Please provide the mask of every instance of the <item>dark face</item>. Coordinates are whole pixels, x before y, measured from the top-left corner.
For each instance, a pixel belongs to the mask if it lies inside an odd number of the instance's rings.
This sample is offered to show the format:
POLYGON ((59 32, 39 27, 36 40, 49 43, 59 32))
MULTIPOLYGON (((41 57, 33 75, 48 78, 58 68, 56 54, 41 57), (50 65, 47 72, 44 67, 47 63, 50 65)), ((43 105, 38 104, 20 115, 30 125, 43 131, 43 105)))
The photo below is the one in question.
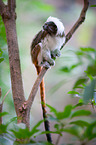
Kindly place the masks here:
POLYGON ((47 22, 43 25, 43 29, 49 33, 51 35, 55 35, 57 32, 57 27, 54 22, 50 21, 51 22, 47 22))

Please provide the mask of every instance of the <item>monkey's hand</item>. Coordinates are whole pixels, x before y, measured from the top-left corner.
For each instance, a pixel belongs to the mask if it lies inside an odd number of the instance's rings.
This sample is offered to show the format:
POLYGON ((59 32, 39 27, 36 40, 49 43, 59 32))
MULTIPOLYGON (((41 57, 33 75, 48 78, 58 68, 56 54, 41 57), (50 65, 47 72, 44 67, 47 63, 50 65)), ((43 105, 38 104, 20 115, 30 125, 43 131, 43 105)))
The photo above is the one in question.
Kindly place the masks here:
POLYGON ((52 58, 56 58, 57 57, 55 56, 60 57, 60 54, 61 56, 60 50, 56 49, 53 51, 51 51, 51 56, 52 58))
POLYGON ((51 54, 50 50, 45 47, 44 46, 44 50, 43 48, 41 54, 42 52, 42 58, 41 65, 49 68, 49 66, 54 66, 55 65, 55 61, 51 58, 51 54))

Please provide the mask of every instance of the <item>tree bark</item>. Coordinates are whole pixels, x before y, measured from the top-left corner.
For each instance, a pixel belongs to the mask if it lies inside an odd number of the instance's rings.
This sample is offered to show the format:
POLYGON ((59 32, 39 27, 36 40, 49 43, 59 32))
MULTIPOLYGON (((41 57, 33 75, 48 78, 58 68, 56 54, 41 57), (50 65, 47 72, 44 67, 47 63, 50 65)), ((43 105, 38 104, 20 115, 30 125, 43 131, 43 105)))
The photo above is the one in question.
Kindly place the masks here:
POLYGON ((10 69, 11 76, 12 90, 14 102, 15 107, 17 115, 19 113, 19 109, 21 106, 23 102, 24 104, 25 98, 24 100, 24 95, 22 81, 20 66, 19 53, 17 40, 16 31, 16 27, 15 20, 16 19, 12 18, 8 20, 4 20, 5 27, 6 31, 6 34, 8 46, 9 59, 10 69))
POLYGON ((22 123, 21 122, 25 123, 27 127, 29 127, 30 113, 30 107, 29 109, 25 107, 25 103, 24 105, 25 100, 23 86, 21 72, 20 64, 19 51, 17 38, 16 27, 16 22, 15 5, 15 0, 8 0, 8 5, 4 5, 4 3, 0 0, 0 4, 2 4, 3 8, 0 12, 1 15, 5 26, 6 31, 6 35, 8 47, 9 60, 10 68, 11 83, 12 87, 12 93, 14 102, 15 110, 17 115, 18 121, 18 123, 22 123))

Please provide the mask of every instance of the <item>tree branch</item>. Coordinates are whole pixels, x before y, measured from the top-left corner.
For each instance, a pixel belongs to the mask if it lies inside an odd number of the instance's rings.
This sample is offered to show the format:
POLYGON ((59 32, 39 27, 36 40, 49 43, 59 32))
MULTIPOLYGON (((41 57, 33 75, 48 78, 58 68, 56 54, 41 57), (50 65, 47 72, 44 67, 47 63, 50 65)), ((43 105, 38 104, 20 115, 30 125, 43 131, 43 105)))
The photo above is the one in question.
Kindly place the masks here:
POLYGON ((0 15, 2 16, 5 5, 3 1, 1 0, 0 1, 0 15))
POLYGON ((42 80, 44 76, 48 69, 48 68, 43 67, 35 82, 32 88, 31 92, 27 101, 28 108, 30 105, 30 108, 32 104, 36 95, 37 91, 42 80))
MULTIPOLYGON (((74 33, 82 23, 83 21, 84 23, 86 13, 88 8, 89 4, 88 0, 84 0, 84 5, 79 18, 72 28, 71 29, 66 36, 66 40, 64 44, 62 45, 61 50, 65 45, 71 38, 74 33)), ((32 104, 34 99, 39 86, 42 80, 42 79, 47 71, 49 69, 43 68, 39 75, 38 76, 33 86, 30 94, 27 102, 27 105, 31 107, 32 104)))
POLYGON ((67 34, 66 36, 66 40, 64 44, 62 46, 60 50, 61 50, 70 39, 74 33, 83 22, 84 22, 87 10, 89 5, 89 1, 88 0, 84 0, 84 5, 79 18, 71 29, 67 34))
POLYGON ((11 90, 10 88, 7 93, 5 95, 2 101, 2 106, 6 97, 9 93, 11 90))
POLYGON ((8 0, 8 4, 9 10, 10 12, 15 11, 16 5, 16 0, 8 0))

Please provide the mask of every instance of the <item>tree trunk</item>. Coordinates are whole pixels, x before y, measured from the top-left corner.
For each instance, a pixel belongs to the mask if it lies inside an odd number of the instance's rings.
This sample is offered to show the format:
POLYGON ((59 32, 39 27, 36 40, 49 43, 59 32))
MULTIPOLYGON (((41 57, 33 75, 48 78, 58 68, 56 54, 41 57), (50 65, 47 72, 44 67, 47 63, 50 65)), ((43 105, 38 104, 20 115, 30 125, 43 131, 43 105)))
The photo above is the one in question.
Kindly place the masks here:
MULTIPOLYGON (((8 47, 9 59, 11 79, 12 91, 12 92, 14 103, 15 108, 18 119, 18 123, 22 123, 21 122, 25 123, 27 127, 29 127, 30 109, 27 109, 25 106, 26 102, 24 105, 25 100, 24 95, 22 79, 20 66, 19 51, 17 37, 16 29, 16 25, 15 12, 11 12, 13 13, 9 13, 12 15, 8 17, 5 15, 3 16, 3 20, 5 25, 7 41, 8 47)), ((7 14, 8 16, 8 12, 6 12, 7 14)), ((7 11, 7 8, 6 9, 7 11)))

